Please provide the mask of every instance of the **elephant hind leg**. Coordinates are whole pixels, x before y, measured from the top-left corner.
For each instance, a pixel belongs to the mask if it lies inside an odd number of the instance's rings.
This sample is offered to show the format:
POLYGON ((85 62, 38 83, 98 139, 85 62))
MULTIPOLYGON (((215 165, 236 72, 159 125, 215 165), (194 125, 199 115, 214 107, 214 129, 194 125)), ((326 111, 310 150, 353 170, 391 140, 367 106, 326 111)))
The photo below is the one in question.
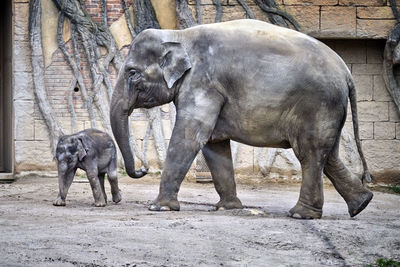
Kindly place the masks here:
POLYGON ((311 153, 305 157, 301 160, 302 174, 302 181, 300 193, 299 198, 296 204, 289 212, 289 216, 294 218, 301 219, 317 219, 321 218, 322 214, 322 209, 324 200, 323 195, 323 186, 322 175, 323 165, 325 161, 323 153, 311 153))
MULTIPOLYGON (((338 139, 346 117, 346 113, 345 104, 341 108, 329 102, 322 102, 317 108, 318 112, 307 111, 311 119, 307 121, 293 122, 297 130, 293 134, 290 143, 295 153, 301 164, 302 172, 302 182, 299 199, 295 207, 289 211, 289 215, 296 218, 308 219, 319 218, 322 216, 323 198, 323 185, 322 174, 325 169, 325 166, 338 143, 338 139)), ((304 111, 304 108, 309 108, 305 102, 300 104, 298 112, 304 111)))
POLYGON ((234 172, 231 153, 230 144, 230 140, 226 140, 221 142, 216 143, 212 143, 208 142, 203 148, 203 153, 207 164, 210 170, 216 190, 220 197, 220 201, 216 205, 216 209, 236 209, 243 208, 241 201, 237 197, 236 190, 236 186, 234 178, 234 172))
POLYGON ((315 122, 303 125, 303 128, 300 128, 299 134, 291 143, 293 150, 300 162, 302 171, 302 180, 299 198, 296 205, 289 211, 289 216, 300 219, 317 219, 321 218, 324 199, 323 192, 323 182, 322 175, 328 156, 331 152, 335 144, 337 134, 337 131, 330 130, 339 128, 338 122, 334 118, 330 121, 324 121, 324 123, 317 123, 315 122))
POLYGON ((105 202, 107 203, 107 196, 105 190, 104 183, 105 177, 105 173, 100 173, 102 174, 98 174, 100 175, 98 176, 102 192, 105 202))
POLYGON ((373 197, 373 193, 363 186, 361 180, 351 173, 339 158, 339 142, 337 141, 334 148, 328 157, 328 159, 324 169, 325 174, 330 180, 339 194, 343 197, 346 202, 348 206, 348 211, 351 217, 355 216, 363 210, 369 203, 373 197))

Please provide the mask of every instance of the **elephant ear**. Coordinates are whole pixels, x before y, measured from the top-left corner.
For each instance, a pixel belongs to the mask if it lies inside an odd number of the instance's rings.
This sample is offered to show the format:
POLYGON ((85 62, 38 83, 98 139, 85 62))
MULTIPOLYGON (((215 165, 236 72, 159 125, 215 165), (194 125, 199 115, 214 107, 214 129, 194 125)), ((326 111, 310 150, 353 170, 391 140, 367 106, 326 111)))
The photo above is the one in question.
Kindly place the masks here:
POLYGON ((184 74, 184 73, 192 67, 189 57, 185 49, 181 43, 175 42, 165 42, 161 45, 163 45, 165 49, 159 66, 163 69, 163 75, 169 89, 174 85, 176 81, 180 79, 184 74))
POLYGON ((82 161, 87 154, 88 148, 86 144, 84 139, 82 138, 78 138, 78 157, 79 161, 82 161))

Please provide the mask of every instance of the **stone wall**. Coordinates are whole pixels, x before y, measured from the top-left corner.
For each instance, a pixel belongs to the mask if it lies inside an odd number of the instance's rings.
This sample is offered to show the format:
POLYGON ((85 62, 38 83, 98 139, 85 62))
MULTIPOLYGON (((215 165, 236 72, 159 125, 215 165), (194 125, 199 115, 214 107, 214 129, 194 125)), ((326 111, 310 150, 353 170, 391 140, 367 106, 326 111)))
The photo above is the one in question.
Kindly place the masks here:
MULTIPOLYGON (((302 31, 317 38, 339 38, 354 39, 359 38, 378 39, 385 38, 391 30, 395 23, 395 20, 388 0, 276 0, 277 5, 283 10, 291 14, 300 25, 302 31)), ((236 0, 221 0, 224 12, 222 17, 222 21, 243 18, 247 18, 246 13, 236 0)), ((202 0, 202 13, 203 23, 210 23, 214 22, 216 13, 213 4, 213 0, 202 0)), ((268 21, 268 15, 264 12, 256 5, 255 0, 247 0, 246 2, 250 7, 257 19, 268 21)), ((194 15, 195 13, 195 0, 188 0, 194 15)))
MULTIPOLYGON (((304 32, 321 39, 333 49, 341 55, 353 73, 357 88, 359 113, 362 143, 371 170, 378 176, 391 175, 400 176, 400 118, 382 80, 382 57, 384 40, 365 40, 385 38, 395 23, 387 0, 366 0, 362 1, 352 0, 278 0, 278 5, 291 14, 300 24, 304 32), (334 38, 346 38, 351 40, 330 40, 334 38)), ((56 165, 52 158, 49 146, 48 133, 34 99, 28 33, 28 0, 14 0, 14 54, 13 73, 15 124, 15 160, 16 172, 43 170, 55 170, 56 165)), ((46 66, 46 84, 49 97, 57 118, 68 133, 72 130, 70 116, 67 109, 67 89, 70 85, 72 74, 61 53, 54 44, 56 38, 53 32, 46 35, 48 39, 44 43, 45 51, 50 51, 46 66)), ((239 150, 236 162, 237 172, 242 175, 253 175, 260 176, 260 169, 257 163, 257 150, 252 147, 244 146, 239 150)), ((131 42, 129 38, 121 38, 128 34, 123 27, 119 0, 107 0, 109 11, 109 24, 114 34, 118 33, 119 47, 123 48, 131 42)), ((168 28, 174 28, 176 24, 173 9, 172 0, 153 0, 161 26, 168 28)), ((270 177, 281 178, 299 178, 298 170, 286 162, 284 158, 278 156, 272 168, 270 177)), ((243 18, 247 16, 235 0, 220 0, 223 4, 223 20, 243 18)), ((77 112, 77 130, 90 127, 88 116, 81 100, 80 93, 76 91, 73 102, 77 112)), ((131 118, 134 124, 135 136, 142 147, 147 123, 146 117, 139 111, 135 111, 131 118)), ((202 12, 204 23, 214 22, 215 10, 211 0, 202 0, 202 12)), ((163 129, 167 140, 171 134, 171 129, 168 114, 168 106, 162 106, 163 129)), ((89 12, 99 21, 99 0, 87 0, 89 12)), ((43 8, 49 19, 55 16, 55 8, 50 0, 43 0, 43 8)), ((252 0, 246 0, 258 19, 267 20, 267 15, 258 8, 252 0)), ((150 139, 148 158, 152 166, 157 166, 157 159, 154 147, 150 139)), ((345 127, 352 133, 350 116, 345 127)), ((189 0, 190 8, 194 10, 194 0, 189 0)), ((86 83, 90 84, 89 73, 84 73, 87 78, 86 83)), ((110 69, 115 77, 117 71, 110 69)), ((50 30, 44 27, 44 33, 50 30)))
MULTIPOLYGON (((336 40, 327 42, 345 61, 352 72, 355 82, 357 93, 360 134, 362 141, 363 149, 370 169, 374 171, 376 176, 382 178, 387 178, 396 177, 400 180, 400 116, 396 107, 392 99, 387 90, 382 77, 382 56, 385 43, 383 40, 354 40, 345 42, 336 40)), ((352 133, 351 118, 349 113, 345 127, 352 133)))

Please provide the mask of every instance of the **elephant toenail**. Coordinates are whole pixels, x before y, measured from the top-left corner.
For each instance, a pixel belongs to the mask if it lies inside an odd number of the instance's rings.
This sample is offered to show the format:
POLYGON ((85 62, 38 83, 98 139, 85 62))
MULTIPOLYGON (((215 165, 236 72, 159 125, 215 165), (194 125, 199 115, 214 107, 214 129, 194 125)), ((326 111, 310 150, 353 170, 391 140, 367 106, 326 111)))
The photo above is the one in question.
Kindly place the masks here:
POLYGON ((160 211, 169 211, 172 209, 170 207, 166 206, 162 206, 160 209, 160 211))
POLYGON ((161 208, 157 205, 153 204, 149 206, 149 210, 154 211, 159 211, 160 209, 161 208))
POLYGON ((302 219, 302 216, 300 214, 296 213, 295 213, 290 216, 293 217, 291 218, 302 219))

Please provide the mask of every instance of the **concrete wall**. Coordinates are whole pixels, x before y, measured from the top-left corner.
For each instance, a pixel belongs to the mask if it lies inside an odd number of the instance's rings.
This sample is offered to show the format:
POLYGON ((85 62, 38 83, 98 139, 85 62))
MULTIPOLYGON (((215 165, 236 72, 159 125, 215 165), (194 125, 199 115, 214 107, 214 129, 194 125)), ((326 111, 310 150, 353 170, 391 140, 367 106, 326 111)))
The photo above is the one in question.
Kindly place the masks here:
MULTIPOLYGON (((382 57, 384 40, 365 40, 385 38, 394 24, 394 20, 386 0, 366 0, 362 1, 352 0, 309 0, 305 1, 291 0, 279 0, 278 4, 295 17, 305 32, 322 39, 345 60, 354 76, 357 88, 359 113, 362 142, 370 168, 378 175, 400 175, 400 118, 383 82, 382 75, 382 57), (345 38, 350 40, 330 40, 333 38, 345 38)), ((17 172, 37 170, 54 170, 56 166, 50 152, 48 134, 34 97, 32 83, 32 70, 28 37, 28 0, 14 0, 15 9, 14 18, 14 56, 13 71, 15 122, 15 164, 17 172)), ((61 53, 54 44, 55 40, 54 28, 52 33, 47 32, 44 42, 45 51, 49 51, 46 62, 46 84, 49 97, 57 118, 68 133, 71 131, 71 122, 67 107, 67 89, 70 85, 72 74, 61 53)), ((129 36, 123 22, 119 1, 107 1, 109 5, 109 24, 118 41, 121 48, 130 43, 130 39, 120 37, 129 36)), ((236 166, 239 174, 248 175, 260 175, 260 170, 257 164, 257 150, 244 145, 239 151, 236 166)), ((171 0, 152 0, 163 27, 174 28, 176 24, 171 0)), ((271 170, 271 177, 284 178, 299 178, 298 172, 283 158, 278 156, 271 170)), ((77 113, 77 130, 90 127, 87 113, 78 91, 74 96, 74 103, 77 113)), ((224 13, 222 19, 227 20, 238 18, 244 18, 245 14, 235 0, 222 0, 224 13)), ((139 111, 135 111, 132 117, 136 131, 135 136, 142 147, 147 124, 145 116, 139 111)), ((202 10, 204 23, 214 22, 215 10, 211 0, 203 0, 202 10)), ((50 0, 43 0, 43 17, 56 22, 55 9, 50 0)), ((168 114, 168 106, 162 106, 163 126, 165 135, 168 140, 171 132, 168 114)), ((98 20, 100 1, 87 0, 89 12, 98 20)), ((267 16, 250 0, 246 0, 258 19, 267 20, 267 16)), ((148 158, 153 166, 157 166, 157 159, 154 147, 150 141, 148 158)), ((345 127, 352 133, 350 120, 345 127)), ((189 0, 190 7, 194 10, 194 0, 189 0)), ((110 69, 115 77, 116 71, 110 69)), ((44 33, 51 30, 46 27, 44 33)), ((68 29, 65 36, 68 41, 68 29)), ((126 53, 126 47, 121 50, 126 53)))

